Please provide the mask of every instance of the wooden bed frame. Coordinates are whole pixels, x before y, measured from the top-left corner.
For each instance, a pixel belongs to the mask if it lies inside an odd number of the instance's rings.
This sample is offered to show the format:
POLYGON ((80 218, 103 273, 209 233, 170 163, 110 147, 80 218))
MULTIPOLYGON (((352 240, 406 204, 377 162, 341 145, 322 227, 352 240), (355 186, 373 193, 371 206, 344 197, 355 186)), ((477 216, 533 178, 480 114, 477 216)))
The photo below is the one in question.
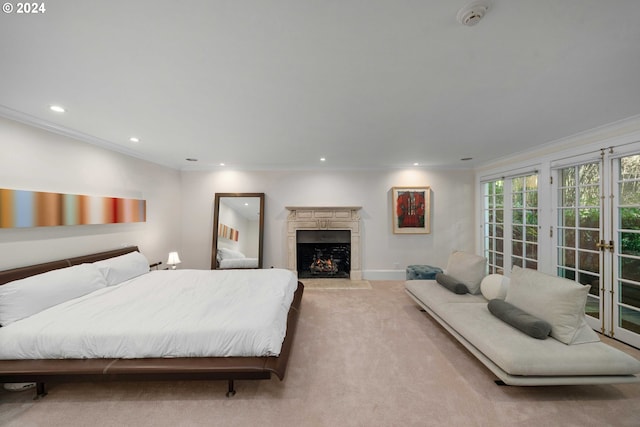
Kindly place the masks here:
MULTIPOLYGON (((148 380, 228 380, 227 398, 235 394, 234 380, 247 380, 270 379, 273 373, 283 381, 296 329, 304 286, 299 282, 288 314, 286 334, 279 356, 250 357, 154 358, 128 359, 111 358, 99 359, 45 359, 23 360, 0 360, 0 383, 36 382, 36 399, 46 396, 45 383, 77 381, 148 380)), ((134 246, 8 270, 0 271, 0 285, 41 273, 84 263, 90 263, 138 251, 138 247, 134 246)))

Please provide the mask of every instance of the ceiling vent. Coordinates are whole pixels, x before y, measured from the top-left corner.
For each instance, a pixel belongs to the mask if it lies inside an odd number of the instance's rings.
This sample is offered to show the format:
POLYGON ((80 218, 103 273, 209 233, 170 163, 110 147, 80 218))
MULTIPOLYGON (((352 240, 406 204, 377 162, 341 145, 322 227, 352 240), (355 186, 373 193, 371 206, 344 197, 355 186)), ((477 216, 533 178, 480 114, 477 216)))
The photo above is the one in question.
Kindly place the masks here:
POLYGON ((489 0, 482 0, 480 1, 475 1, 465 6, 458 11, 457 18, 458 22, 464 25, 468 26, 472 26, 479 22, 489 9, 491 4, 489 0))

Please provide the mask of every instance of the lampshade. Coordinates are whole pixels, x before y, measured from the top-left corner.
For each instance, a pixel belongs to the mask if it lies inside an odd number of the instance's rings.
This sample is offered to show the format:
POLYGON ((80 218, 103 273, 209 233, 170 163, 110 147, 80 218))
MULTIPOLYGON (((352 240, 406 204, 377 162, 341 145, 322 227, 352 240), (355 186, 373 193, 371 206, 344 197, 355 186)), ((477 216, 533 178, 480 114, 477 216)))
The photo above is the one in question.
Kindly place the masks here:
POLYGON ((178 252, 170 252, 168 256, 167 264, 170 265, 175 269, 175 265, 179 263, 181 263, 178 252))

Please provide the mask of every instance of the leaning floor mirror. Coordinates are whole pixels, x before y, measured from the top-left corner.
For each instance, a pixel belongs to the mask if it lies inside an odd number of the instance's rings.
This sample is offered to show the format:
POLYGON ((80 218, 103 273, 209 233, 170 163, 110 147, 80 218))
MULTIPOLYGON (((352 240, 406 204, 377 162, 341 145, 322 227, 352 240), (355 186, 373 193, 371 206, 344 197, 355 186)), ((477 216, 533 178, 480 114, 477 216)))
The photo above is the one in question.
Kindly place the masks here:
POLYGON ((214 203, 213 236, 211 269, 233 269, 262 268, 262 256, 264 224, 264 193, 216 193, 214 203))

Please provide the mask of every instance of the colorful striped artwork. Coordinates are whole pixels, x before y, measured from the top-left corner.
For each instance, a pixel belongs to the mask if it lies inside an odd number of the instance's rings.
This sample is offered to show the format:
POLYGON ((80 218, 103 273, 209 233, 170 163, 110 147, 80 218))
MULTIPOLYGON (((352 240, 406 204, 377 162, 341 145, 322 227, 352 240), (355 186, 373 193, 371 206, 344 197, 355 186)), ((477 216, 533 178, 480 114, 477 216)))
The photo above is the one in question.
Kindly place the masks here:
POLYGON ((5 189, 0 189, 0 228, 12 228, 71 225, 100 224, 146 222, 146 201, 138 199, 129 199, 43 192, 5 189))
POLYGON ((221 223, 220 222, 218 229, 218 236, 231 240, 236 241, 238 241, 239 237, 239 231, 221 223))

